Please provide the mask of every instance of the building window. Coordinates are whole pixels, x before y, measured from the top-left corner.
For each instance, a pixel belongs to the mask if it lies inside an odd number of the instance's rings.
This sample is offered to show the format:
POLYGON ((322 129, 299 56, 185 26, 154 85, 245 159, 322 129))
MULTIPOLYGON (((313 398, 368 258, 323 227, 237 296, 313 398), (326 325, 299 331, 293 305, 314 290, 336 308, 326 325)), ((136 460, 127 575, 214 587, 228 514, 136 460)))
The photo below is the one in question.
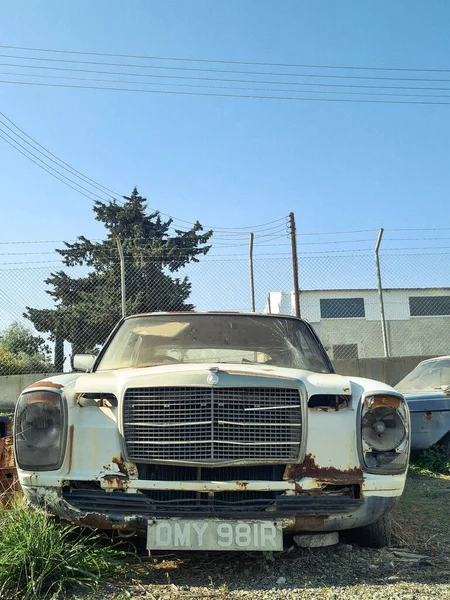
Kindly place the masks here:
POLYGON ((342 359, 353 360, 358 359, 358 344, 339 344, 332 346, 333 358, 336 359, 342 359))
POLYGON ((409 297, 410 316, 446 316, 450 315, 450 296, 420 296, 416 297, 409 297))
POLYGON ((340 298, 338 299, 320 299, 320 306, 321 318, 365 318, 364 298, 340 298))

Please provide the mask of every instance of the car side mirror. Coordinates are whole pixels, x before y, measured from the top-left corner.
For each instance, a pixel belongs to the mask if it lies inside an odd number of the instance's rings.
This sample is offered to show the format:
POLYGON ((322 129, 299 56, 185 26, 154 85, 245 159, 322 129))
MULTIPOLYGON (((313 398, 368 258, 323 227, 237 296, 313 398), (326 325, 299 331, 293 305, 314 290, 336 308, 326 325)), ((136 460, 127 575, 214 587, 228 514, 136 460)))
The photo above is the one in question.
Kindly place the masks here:
POLYGON ((76 354, 73 358, 73 367, 74 371, 86 372, 90 370, 95 360, 96 356, 91 354, 76 354))

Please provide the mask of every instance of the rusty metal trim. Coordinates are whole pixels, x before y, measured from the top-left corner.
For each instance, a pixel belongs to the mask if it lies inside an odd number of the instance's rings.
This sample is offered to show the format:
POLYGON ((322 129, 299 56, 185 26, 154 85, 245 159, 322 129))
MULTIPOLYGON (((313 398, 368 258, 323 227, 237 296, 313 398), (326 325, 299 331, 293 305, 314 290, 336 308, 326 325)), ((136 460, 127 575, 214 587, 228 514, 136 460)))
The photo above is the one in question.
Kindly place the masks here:
POLYGON ((225 482, 205 481, 192 481, 188 482, 180 481, 157 481, 149 480, 125 479, 119 476, 114 476, 108 475, 100 480, 102 488, 112 488, 111 483, 117 482, 115 480, 120 479, 120 483, 117 481, 119 489, 154 490, 177 491, 196 491, 201 493, 231 491, 282 491, 295 490, 297 485, 293 482, 285 481, 229 481, 225 482))
POLYGON ((36 388, 45 388, 56 389, 61 390, 64 386, 60 384, 45 380, 41 380, 28 386, 23 391, 36 388))

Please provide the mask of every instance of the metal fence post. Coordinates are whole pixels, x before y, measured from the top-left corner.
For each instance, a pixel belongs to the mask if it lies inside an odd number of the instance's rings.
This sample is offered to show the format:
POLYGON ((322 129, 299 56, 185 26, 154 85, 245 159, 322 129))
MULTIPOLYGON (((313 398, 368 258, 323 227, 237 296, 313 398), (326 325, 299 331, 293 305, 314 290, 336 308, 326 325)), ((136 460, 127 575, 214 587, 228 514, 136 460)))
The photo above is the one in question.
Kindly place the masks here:
POLYGON ((249 259, 250 281, 250 288, 251 302, 252 312, 255 312, 255 301, 254 278, 253 257, 254 237, 254 233, 250 233, 249 246, 249 259))
POLYGON ((375 248, 375 257, 377 276, 378 287, 378 291, 380 306, 380 311, 382 331, 383 342, 385 358, 390 356, 390 351, 386 323, 384 307, 383 291, 382 288, 381 275, 379 259, 379 249, 383 234, 384 230, 383 228, 380 228, 375 248))
POLYGON ((122 315, 123 319, 126 315, 126 294, 125 271, 125 263, 122 245, 120 240, 121 239, 117 238, 117 245, 120 259, 121 279, 121 295, 122 315))
POLYGON ((298 264, 297 249, 296 232, 295 217, 292 211, 289 215, 290 232, 291 242, 292 262, 293 274, 294 292, 294 296, 295 316, 299 318, 301 316, 300 309, 300 304, 299 293, 300 295, 298 276, 298 264))

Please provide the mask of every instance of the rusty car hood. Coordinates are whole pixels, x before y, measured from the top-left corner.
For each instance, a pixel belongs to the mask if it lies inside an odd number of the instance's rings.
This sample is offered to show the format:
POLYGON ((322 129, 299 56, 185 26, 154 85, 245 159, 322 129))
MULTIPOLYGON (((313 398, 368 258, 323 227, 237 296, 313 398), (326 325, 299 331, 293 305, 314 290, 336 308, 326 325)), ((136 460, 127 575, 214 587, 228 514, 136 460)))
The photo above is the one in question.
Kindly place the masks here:
POLYGON ((290 380, 294 386, 304 384, 309 396, 316 393, 325 394, 342 394, 349 395, 351 391, 351 383, 348 377, 335 374, 322 374, 309 371, 263 365, 246 364, 190 363, 188 364, 164 365, 140 368, 129 368, 107 371, 98 371, 94 373, 80 374, 75 383, 75 392, 106 392, 115 393, 121 389, 128 387, 196 385, 208 385, 207 376, 212 372, 216 372, 219 378, 219 385, 241 385, 247 383, 254 386, 270 384, 275 387, 281 386, 285 387, 290 380))

